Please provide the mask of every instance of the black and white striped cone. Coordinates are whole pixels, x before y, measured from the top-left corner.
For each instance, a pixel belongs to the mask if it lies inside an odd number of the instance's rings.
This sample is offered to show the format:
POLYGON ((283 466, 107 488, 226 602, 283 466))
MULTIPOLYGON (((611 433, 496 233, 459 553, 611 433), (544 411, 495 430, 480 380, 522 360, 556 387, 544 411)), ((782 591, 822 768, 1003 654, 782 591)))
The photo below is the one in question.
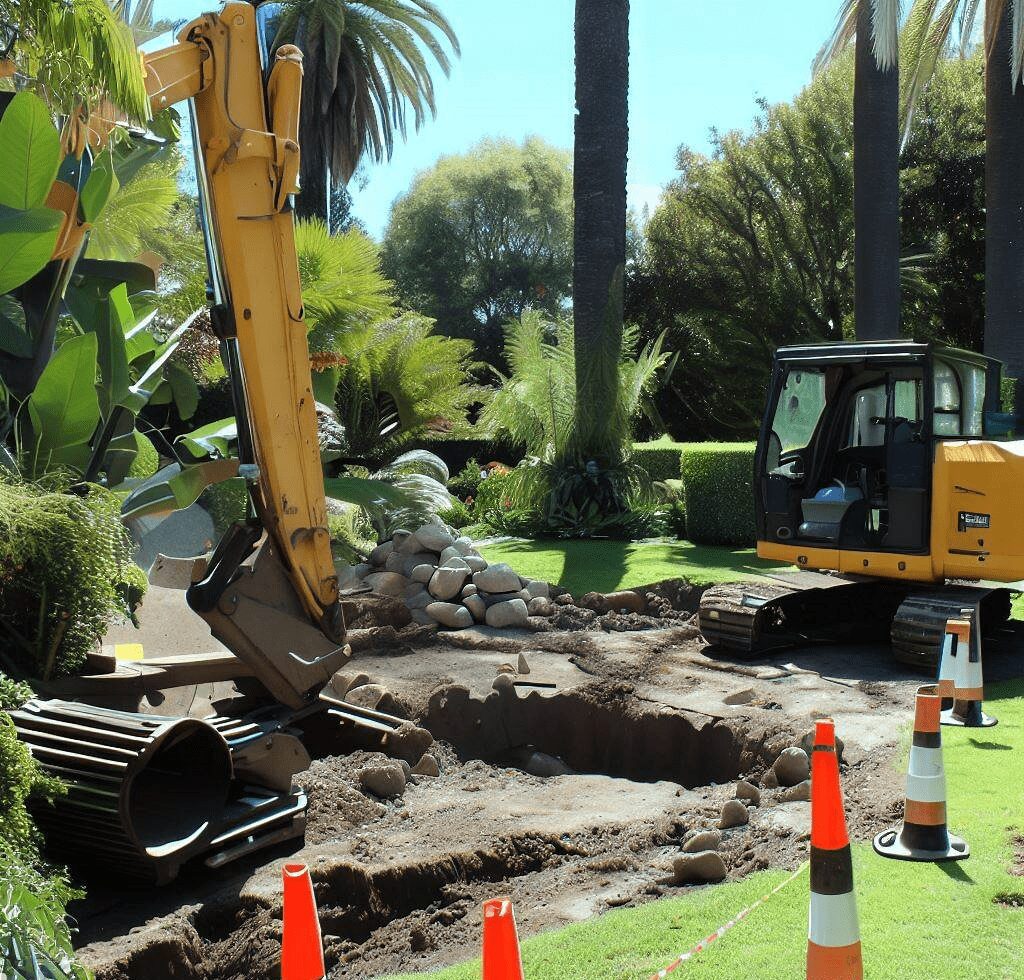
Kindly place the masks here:
POLYGON ((969 618, 948 619, 943 637, 937 682, 938 692, 941 699, 941 710, 945 711, 953 706, 957 663, 960 656, 966 656, 970 633, 969 618))
POLYGON ((998 721, 983 711, 983 682, 980 629, 968 620, 950 622, 956 629, 957 644, 956 665, 952 707, 941 712, 941 724, 947 726, 978 728, 994 727, 998 721))
POLYGON ((965 841, 948 833, 946 821, 946 788, 941 744, 940 701, 936 684, 919 687, 917 694, 914 730, 907 777, 904 820, 901 828, 888 830, 876 835, 873 841, 874 850, 881 856, 912 861, 939 861, 965 859, 971 853, 965 841))

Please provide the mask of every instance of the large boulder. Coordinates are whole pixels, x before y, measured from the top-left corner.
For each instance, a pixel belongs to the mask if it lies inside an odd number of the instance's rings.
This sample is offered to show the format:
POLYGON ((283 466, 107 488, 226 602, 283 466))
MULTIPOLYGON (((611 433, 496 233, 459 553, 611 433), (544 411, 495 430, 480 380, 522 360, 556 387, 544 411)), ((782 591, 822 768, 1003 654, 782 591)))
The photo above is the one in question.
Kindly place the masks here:
POLYGON ((453 603, 436 601, 429 604, 426 608, 426 613, 443 626, 452 629, 465 629, 474 625, 473 615, 464 605, 453 603))
POLYGON ((410 581, 401 573, 385 571, 367 575, 364 580, 376 592, 382 595, 393 596, 402 596, 410 581))
POLYGON ((455 537, 443 524, 428 524, 415 531, 415 536, 424 549, 439 554, 454 543, 455 537))
POLYGON ((520 597, 512 600, 498 603, 487 608, 486 612, 485 621, 488 626, 498 628, 521 627, 526 625, 528 618, 528 612, 526 604, 520 597))
POLYGON ((434 572, 427 589, 436 600, 447 602, 459 596, 469 574, 468 569, 441 567, 434 572))
POLYGON ((747 824, 749 821, 749 814, 746 806, 739 800, 734 799, 726 802, 721 810, 720 820, 718 825, 719 829, 726 829, 747 824))
POLYGON ((491 593, 517 592, 522 588, 519 576, 507 563, 495 563, 473 574, 473 582, 481 591, 491 593))

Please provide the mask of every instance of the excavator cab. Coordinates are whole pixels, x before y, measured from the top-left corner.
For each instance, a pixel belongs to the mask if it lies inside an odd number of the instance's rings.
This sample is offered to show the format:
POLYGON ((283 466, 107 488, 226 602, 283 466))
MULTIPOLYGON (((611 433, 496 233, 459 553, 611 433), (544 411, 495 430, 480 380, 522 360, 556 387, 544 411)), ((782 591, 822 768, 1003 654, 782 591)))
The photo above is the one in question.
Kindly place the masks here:
POLYGON ((796 565, 852 571, 856 555, 928 555, 930 546, 935 446, 945 440, 979 439, 1006 432, 1006 417, 999 414, 1000 363, 971 352, 931 344, 885 342, 779 348, 774 361, 769 397, 757 452, 755 502, 760 550, 765 556, 791 558, 796 565))

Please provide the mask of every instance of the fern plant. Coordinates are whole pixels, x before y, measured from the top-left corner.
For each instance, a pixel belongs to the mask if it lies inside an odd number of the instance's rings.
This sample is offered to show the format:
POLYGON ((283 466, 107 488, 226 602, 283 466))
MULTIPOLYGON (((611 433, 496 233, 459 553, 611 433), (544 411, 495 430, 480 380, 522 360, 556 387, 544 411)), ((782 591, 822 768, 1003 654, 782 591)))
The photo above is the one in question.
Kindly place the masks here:
POLYGON ((572 325, 564 321, 551 323, 532 310, 507 326, 505 352, 511 373, 498 375, 502 385, 482 412, 478 426, 527 453, 527 458, 503 480, 502 507, 485 507, 479 517, 500 531, 534 526, 538 533, 565 536, 607 535, 634 537, 661 531, 665 516, 647 474, 629 458, 632 422, 643 412, 655 414, 650 397, 657 387, 659 373, 669 359, 661 337, 637 350, 637 330, 628 326, 624 332, 616 403, 608 406, 599 419, 586 420, 588 433, 601 426, 601 443, 609 448, 607 458, 599 462, 586 458, 580 443, 581 423, 577 414, 576 363, 572 325))

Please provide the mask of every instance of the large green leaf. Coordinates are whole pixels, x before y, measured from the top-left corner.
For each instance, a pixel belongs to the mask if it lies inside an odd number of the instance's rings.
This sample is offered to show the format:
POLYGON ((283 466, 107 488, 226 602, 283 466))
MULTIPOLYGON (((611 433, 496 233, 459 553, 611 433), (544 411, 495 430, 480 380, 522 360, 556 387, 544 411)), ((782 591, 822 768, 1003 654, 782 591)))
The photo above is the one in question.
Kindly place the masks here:
POLYGON ((93 280, 76 289, 69 289, 65 297, 66 304, 73 317, 83 330, 95 334, 97 340, 101 385, 99 391, 101 410, 104 417, 108 417, 113 407, 121 403, 128 395, 130 380, 125 335, 134 325, 136 318, 123 283, 109 290, 109 284, 101 280, 93 280))
POLYGON ((44 203, 56 177, 61 160, 61 152, 59 136, 44 102, 32 93, 24 91, 16 95, 0 118, 0 204, 22 210, 38 208, 44 203))
POLYGON ((179 437, 176 441, 186 448, 194 457, 213 456, 229 456, 231 443, 237 439, 237 427, 235 418, 231 417, 216 421, 179 437))
POLYGON ((81 194, 80 203, 82 214, 86 222, 94 223, 120 187, 110 151, 106 150, 97 157, 81 194))
POLYGON ((166 370, 166 379, 170 386, 177 411, 180 418, 186 420, 192 417, 198 407, 200 398, 199 388, 192 374, 183 366, 176 362, 170 362, 166 370))
POLYGON ((340 367, 332 366, 325 370, 311 372, 313 393, 317 401, 329 406, 334 405, 334 398, 340 378, 340 367))
MULTIPOLYGON (((138 380, 130 387, 128 396, 121 403, 137 415, 155 396, 164 383, 163 369, 168 360, 176 350, 184 334, 191 326, 199 312, 197 312, 180 325, 161 343, 155 347, 154 358, 145 368, 138 380)), ((137 328, 129 332, 127 341, 129 362, 134 362, 137 356, 133 354, 133 347, 137 338, 142 336, 137 328)), ((168 384, 168 389, 165 403, 170 401, 171 393, 168 384)), ((152 315, 143 321, 147 325, 152 315)))
POLYGON ((165 514, 187 507, 194 503, 208 486, 237 476, 238 459, 218 459, 183 467, 176 463, 164 467, 151 477, 138 485, 123 502, 121 512, 123 520, 165 514))
POLYGON ((50 261, 62 221, 62 214, 51 209, 39 208, 27 211, 12 211, 4 207, 0 212, 0 294, 9 292, 32 278, 50 261))
POLYGON ((0 350, 17 357, 26 358, 31 357, 33 350, 32 338, 27 331, 23 307, 10 295, 2 295, 0 299, 0 350))
POLYGON ((68 340, 59 348, 45 369, 28 401, 31 422, 35 437, 33 452, 33 470, 45 469, 52 454, 56 451, 88 442, 99 424, 100 413, 95 384, 97 352, 97 339, 95 334, 88 333, 68 340))

